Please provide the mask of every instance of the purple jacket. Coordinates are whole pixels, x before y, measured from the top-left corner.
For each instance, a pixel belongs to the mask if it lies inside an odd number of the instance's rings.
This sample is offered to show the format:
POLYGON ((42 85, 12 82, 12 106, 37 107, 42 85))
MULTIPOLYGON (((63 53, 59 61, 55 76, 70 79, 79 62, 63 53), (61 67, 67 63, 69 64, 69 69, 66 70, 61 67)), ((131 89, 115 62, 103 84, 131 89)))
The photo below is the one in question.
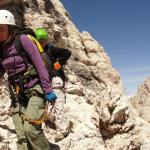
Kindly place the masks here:
MULTIPOLYGON (((28 55, 28 56, 32 62, 37 71, 38 75, 38 78, 36 78, 32 81, 31 81, 25 85, 26 88, 30 88, 34 85, 39 81, 43 91, 45 94, 50 93, 52 90, 51 83, 49 79, 49 75, 47 70, 45 66, 41 56, 35 44, 25 35, 21 35, 20 38, 20 40, 24 49, 25 49, 28 55)), ((13 44, 6 49, 3 49, 4 59, 2 62, 2 65, 5 71, 7 71, 10 76, 13 75, 20 73, 22 73, 26 70, 26 66, 23 61, 24 61, 22 57, 18 55, 15 56, 15 54, 17 54, 17 52, 14 46, 14 44, 13 44), (12 56, 13 54, 14 56, 12 56)))

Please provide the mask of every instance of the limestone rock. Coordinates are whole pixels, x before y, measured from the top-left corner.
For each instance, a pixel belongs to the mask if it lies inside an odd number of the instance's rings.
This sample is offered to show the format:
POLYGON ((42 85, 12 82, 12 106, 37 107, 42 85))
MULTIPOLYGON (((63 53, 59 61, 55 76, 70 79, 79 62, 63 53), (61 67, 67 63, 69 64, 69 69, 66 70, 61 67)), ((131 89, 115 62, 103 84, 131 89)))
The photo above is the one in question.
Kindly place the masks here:
MULTIPOLYGON (((57 46, 71 49, 72 55, 65 68, 65 70, 67 77, 67 81, 65 89, 61 88, 62 84, 61 80, 57 78, 53 80, 53 86, 58 98, 55 109, 53 110, 52 115, 53 127, 47 129, 44 123, 43 126, 44 131, 51 144, 52 149, 73 150, 80 150, 78 149, 86 150, 90 149, 99 150, 99 149, 104 150, 136 149, 149 150, 150 133, 145 131, 149 129, 149 125, 139 118, 134 109, 130 105, 127 98, 122 96, 122 84, 119 73, 112 66, 110 58, 106 53, 102 45, 97 42, 88 32, 82 32, 81 34, 73 23, 69 14, 62 4, 59 0, 23 0, 22 3, 11 3, 12 1, 1 0, 1 8, 8 8, 11 10, 16 7, 15 15, 17 19, 18 24, 26 25, 34 29, 38 27, 43 27, 48 31, 50 42, 57 46)), ((11 149, 16 150, 16 136, 11 118, 8 112, 9 112, 10 101, 7 89, 4 81, 2 78, 0 89, 1 97, 0 115, 1 113, 0 134, 0 149, 11 149)))
POLYGON ((150 123, 150 112, 149 114, 150 110, 150 78, 148 78, 143 84, 139 86, 138 91, 136 95, 130 99, 133 105, 136 109, 139 114, 139 116, 145 120, 150 123))

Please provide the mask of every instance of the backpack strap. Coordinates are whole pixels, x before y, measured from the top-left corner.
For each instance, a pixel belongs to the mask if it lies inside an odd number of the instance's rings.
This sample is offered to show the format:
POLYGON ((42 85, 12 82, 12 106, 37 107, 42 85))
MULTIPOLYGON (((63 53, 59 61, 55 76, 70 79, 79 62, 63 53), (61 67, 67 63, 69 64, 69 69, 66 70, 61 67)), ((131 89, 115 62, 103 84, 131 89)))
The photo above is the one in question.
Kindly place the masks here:
POLYGON ((14 40, 14 45, 18 54, 23 58, 24 62, 26 67, 28 67, 28 60, 30 59, 27 59, 27 54, 23 47, 21 42, 20 39, 20 35, 17 35, 14 40))
POLYGON ((43 53, 44 52, 42 47, 40 43, 39 43, 37 39, 36 41, 36 38, 31 35, 28 34, 27 37, 35 43, 40 53, 43 53))

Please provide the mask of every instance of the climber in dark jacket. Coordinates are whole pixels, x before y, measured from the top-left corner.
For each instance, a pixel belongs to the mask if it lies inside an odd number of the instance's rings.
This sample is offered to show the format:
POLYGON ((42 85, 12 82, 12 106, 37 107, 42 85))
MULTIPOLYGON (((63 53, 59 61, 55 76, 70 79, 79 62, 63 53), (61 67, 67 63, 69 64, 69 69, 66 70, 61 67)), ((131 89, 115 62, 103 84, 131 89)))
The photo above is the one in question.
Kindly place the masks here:
POLYGON ((16 102, 12 105, 13 109, 12 119, 15 126, 16 131, 18 140, 17 145, 18 150, 28 150, 32 149, 37 150, 48 150, 50 149, 48 140, 46 139, 41 127, 41 122, 34 121, 42 117, 45 111, 46 105, 46 101, 54 103, 53 102, 58 98, 53 91, 51 86, 51 82, 49 79, 49 75, 39 52, 35 44, 25 35, 20 35, 20 40, 24 49, 28 55, 32 64, 28 63, 25 63, 23 58, 17 53, 14 43, 15 35, 17 28, 13 14, 7 10, 0 10, 0 77, 6 72, 8 75, 9 84, 10 98, 16 102), (30 75, 28 68, 31 68, 32 65, 35 69, 37 74, 33 76, 30 75))
POLYGON ((71 56, 71 52, 68 49, 62 48, 57 47, 50 44, 50 42, 48 42, 48 35, 47 31, 43 28, 37 28, 35 31, 36 38, 39 42, 44 50, 48 54, 51 65, 51 70, 49 74, 50 74, 50 79, 51 79, 55 76, 60 76, 65 83, 65 76, 63 68, 63 64, 64 66, 65 64, 70 57, 71 56))

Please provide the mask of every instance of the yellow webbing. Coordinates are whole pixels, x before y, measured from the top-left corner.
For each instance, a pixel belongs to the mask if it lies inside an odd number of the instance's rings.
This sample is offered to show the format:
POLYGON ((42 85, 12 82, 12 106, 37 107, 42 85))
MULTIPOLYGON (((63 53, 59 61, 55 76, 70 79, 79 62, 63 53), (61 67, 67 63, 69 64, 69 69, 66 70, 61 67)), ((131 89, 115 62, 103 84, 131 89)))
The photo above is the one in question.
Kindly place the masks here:
MULTIPOLYGON (((26 36, 35 43, 40 53, 43 53, 44 51, 41 45, 33 36, 29 35, 26 36)), ((47 64, 47 60, 45 56, 43 55, 41 55, 43 59, 45 66, 47 64)))
POLYGON ((29 35, 26 36, 33 41, 36 45, 39 50, 40 53, 43 53, 43 49, 41 45, 33 36, 29 35))
POLYGON ((47 105, 45 109, 42 117, 38 119, 33 120, 27 117, 26 115, 22 114, 21 113, 21 117, 25 120, 26 120, 30 123, 35 125, 39 125, 43 123, 43 122, 47 120, 47 119, 50 114, 48 112, 48 107, 47 105))

